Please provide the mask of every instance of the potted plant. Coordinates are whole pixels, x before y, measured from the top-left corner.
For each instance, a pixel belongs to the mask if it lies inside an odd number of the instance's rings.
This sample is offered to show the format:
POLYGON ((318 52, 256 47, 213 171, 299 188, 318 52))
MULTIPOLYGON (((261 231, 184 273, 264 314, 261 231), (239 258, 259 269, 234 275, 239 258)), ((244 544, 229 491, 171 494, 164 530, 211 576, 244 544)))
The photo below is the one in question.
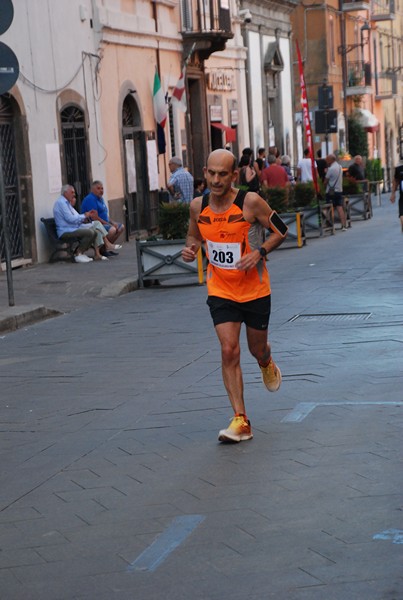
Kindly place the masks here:
POLYGON ((269 204, 271 208, 279 214, 287 211, 288 207, 288 191, 286 188, 278 186, 268 188, 266 185, 261 188, 260 194, 269 204))
POLYGON ((321 236, 325 232, 334 233, 333 212, 329 206, 322 201, 325 197, 325 191, 323 182, 319 179, 318 183, 319 187, 319 194, 317 194, 313 182, 297 183, 294 187, 294 196, 293 203, 296 209, 303 217, 304 230, 307 237, 321 236))
POLYGON ((145 241, 137 241, 137 252, 139 279, 139 286, 144 287, 145 282, 151 282, 157 280, 193 275, 198 275, 198 267, 196 263, 185 263, 181 257, 181 252, 185 244, 189 218, 189 204, 176 202, 161 203, 159 213, 159 225, 158 234, 145 241))
POLYGON ((316 194, 313 182, 307 182, 305 183, 299 182, 294 186, 293 201, 294 205, 298 211, 298 209, 302 209, 308 207, 313 207, 317 205, 317 201, 316 194))
POLYGON ((364 156, 368 156, 368 144, 367 133, 364 128, 359 121, 354 113, 348 118, 348 127, 349 149, 351 156, 359 155, 364 156))
POLYGON ((186 237, 189 219, 189 204, 177 202, 164 202, 160 204, 159 215, 159 233, 162 238, 166 240, 184 240, 186 237))
POLYGON ((288 235, 286 241, 281 247, 286 247, 295 246, 300 247, 305 244, 305 235, 303 221, 303 216, 293 207, 293 195, 288 188, 278 187, 267 188, 263 187, 260 194, 269 204, 271 208, 277 212, 288 227, 288 235))

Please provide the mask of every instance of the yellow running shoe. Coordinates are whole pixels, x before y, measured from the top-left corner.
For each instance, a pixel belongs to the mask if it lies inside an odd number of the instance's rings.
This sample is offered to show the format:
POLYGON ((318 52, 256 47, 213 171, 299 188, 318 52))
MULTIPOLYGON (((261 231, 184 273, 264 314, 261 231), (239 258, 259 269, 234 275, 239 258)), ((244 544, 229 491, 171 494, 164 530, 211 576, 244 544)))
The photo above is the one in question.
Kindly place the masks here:
POLYGON ((260 367, 262 374, 262 378, 263 382, 267 389, 271 392, 276 392, 280 387, 282 381, 282 377, 281 372, 279 368, 275 363, 271 357, 269 363, 266 367, 260 367))
POLYGON ((228 428, 220 431, 219 434, 218 440, 222 442, 236 442, 245 441, 253 438, 250 421, 246 419, 244 415, 236 415, 232 420, 228 428))

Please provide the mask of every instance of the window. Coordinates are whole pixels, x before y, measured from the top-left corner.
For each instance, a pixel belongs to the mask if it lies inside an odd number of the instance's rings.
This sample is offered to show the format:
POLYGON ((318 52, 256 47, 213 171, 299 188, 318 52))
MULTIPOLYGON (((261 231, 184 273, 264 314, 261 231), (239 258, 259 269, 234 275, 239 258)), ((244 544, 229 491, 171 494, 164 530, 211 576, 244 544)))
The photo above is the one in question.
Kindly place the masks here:
POLYGON ((192 5, 191 0, 181 0, 181 5, 182 27, 184 31, 192 31, 193 27, 192 18, 192 5))
POLYGON ((171 154, 169 155, 172 157, 176 155, 175 138, 175 131, 173 115, 173 108, 171 103, 169 103, 169 109, 168 113, 169 123, 170 145, 171 154))
POLYGON ((334 24, 334 20, 333 16, 330 16, 329 23, 329 38, 330 62, 333 66, 335 63, 335 39, 334 24))

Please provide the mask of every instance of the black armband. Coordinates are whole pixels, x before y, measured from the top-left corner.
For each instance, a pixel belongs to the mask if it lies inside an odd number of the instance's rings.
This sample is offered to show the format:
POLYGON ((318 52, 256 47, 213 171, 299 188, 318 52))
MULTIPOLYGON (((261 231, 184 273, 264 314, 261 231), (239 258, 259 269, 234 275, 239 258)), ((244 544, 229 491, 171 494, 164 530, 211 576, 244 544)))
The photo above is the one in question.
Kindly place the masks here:
POLYGON ((278 215, 276 211, 272 211, 272 212, 269 218, 269 226, 271 230, 275 233, 278 233, 281 237, 285 237, 286 236, 288 231, 288 227, 278 215))

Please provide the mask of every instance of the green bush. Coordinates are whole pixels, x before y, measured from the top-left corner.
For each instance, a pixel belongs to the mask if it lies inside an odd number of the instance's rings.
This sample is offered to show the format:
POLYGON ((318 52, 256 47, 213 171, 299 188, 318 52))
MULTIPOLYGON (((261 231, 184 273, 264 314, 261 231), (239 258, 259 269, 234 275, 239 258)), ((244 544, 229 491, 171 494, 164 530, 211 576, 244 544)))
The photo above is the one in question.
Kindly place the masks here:
POLYGON ((268 188, 263 186, 260 192, 261 197, 263 197, 269 204, 272 209, 279 213, 287 212, 288 206, 288 193, 287 189, 279 186, 268 188))
POLYGON ((293 205, 297 208, 303 208, 316 205, 317 202, 315 188, 313 182, 309 182, 303 183, 300 182, 295 184, 293 191, 293 205))
POLYGON ((382 180, 383 176, 382 175, 382 170, 381 161, 378 157, 378 159, 371 159, 367 160, 366 167, 366 178, 370 181, 378 181, 382 180))
POLYGON ((347 177, 343 177, 343 194, 350 195, 358 194, 360 190, 360 187, 357 182, 351 180, 347 177))
POLYGON ((159 216, 159 232, 165 240, 181 239, 185 239, 187 232, 189 220, 189 204, 176 202, 172 202, 170 203, 163 203, 160 205, 159 216))
POLYGON ((354 116, 350 116, 348 120, 348 133, 349 151, 351 156, 359 155, 364 156, 368 156, 368 148, 367 133, 364 128, 354 116))

